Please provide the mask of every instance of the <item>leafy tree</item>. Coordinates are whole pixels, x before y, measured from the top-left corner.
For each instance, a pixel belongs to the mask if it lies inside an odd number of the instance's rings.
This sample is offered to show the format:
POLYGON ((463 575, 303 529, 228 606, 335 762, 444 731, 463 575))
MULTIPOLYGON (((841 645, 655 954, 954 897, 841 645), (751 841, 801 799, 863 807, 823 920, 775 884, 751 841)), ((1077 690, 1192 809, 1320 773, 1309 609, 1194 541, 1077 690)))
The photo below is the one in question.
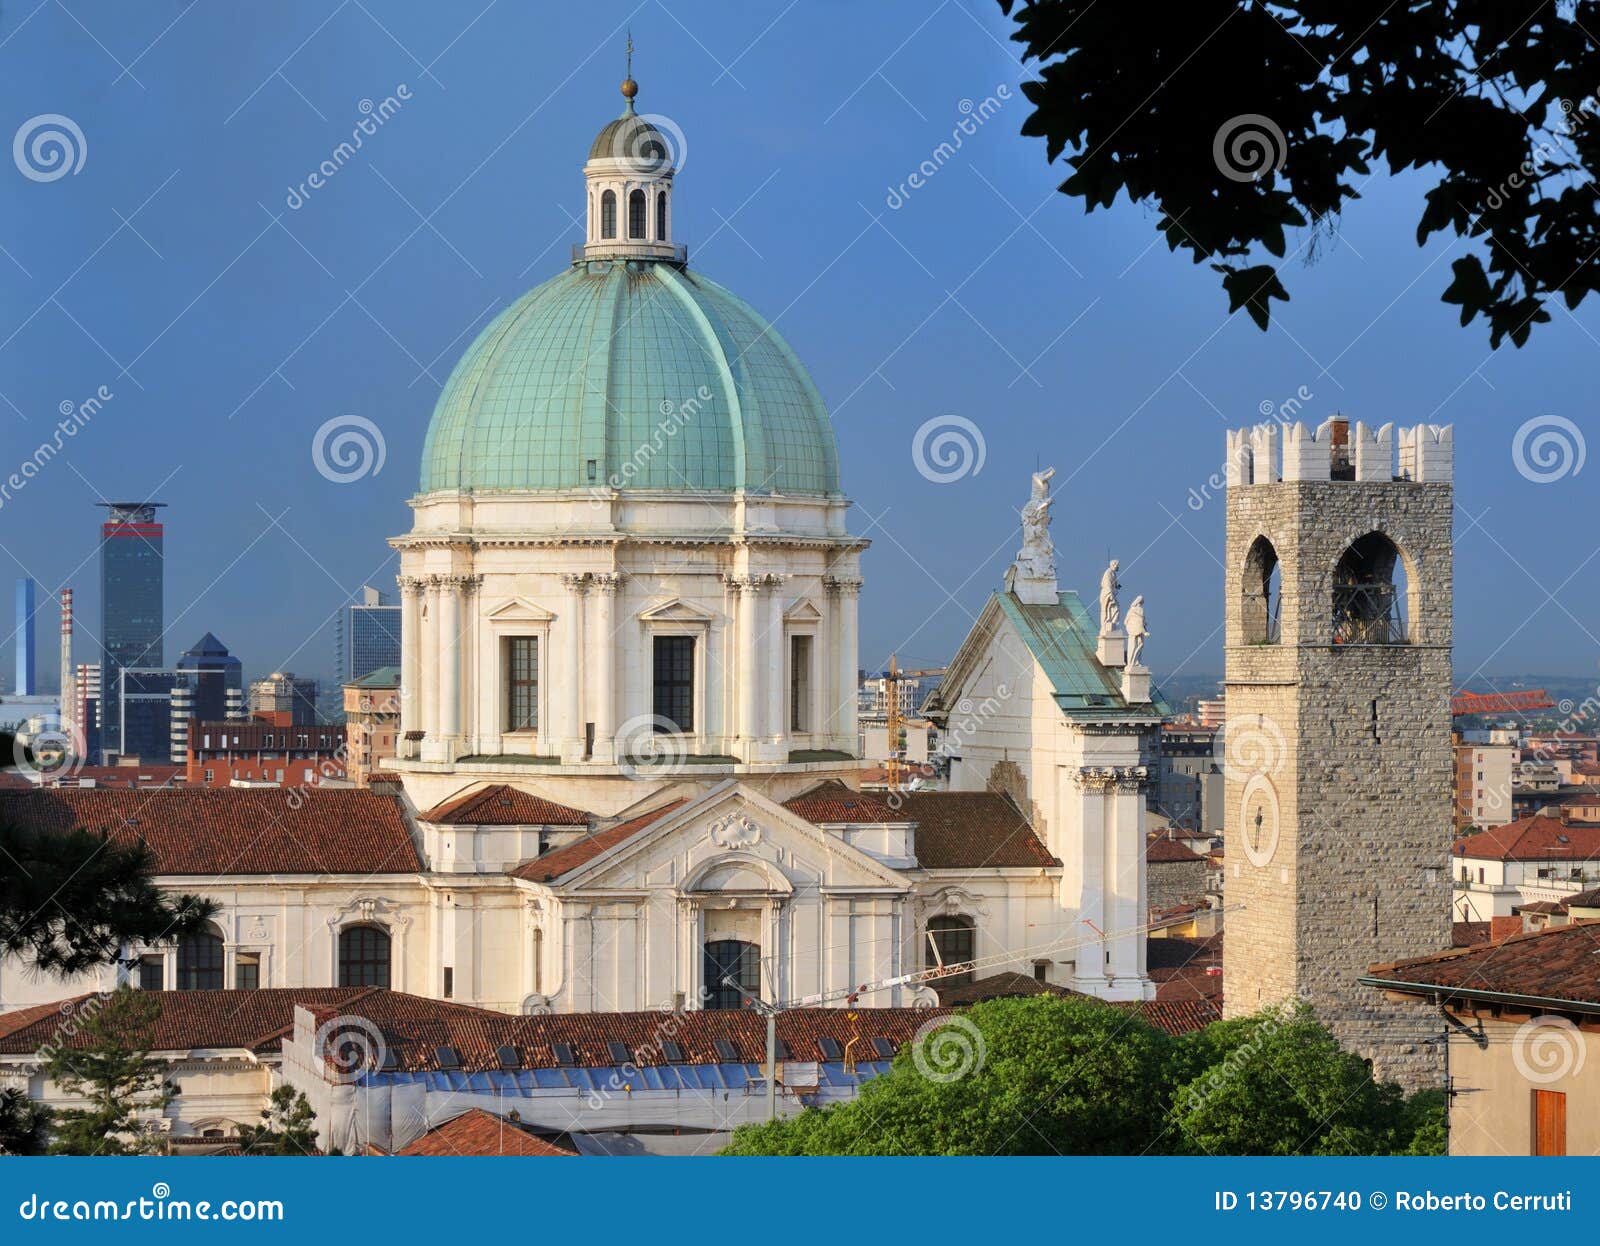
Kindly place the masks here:
POLYGON ((99 964, 114 963, 122 943, 164 941, 199 928, 216 910, 216 904, 188 895, 168 898, 150 881, 154 866, 153 852, 142 842, 113 841, 107 834, 84 830, 40 831, 0 822, 0 951, 24 957, 46 972, 68 977, 99 964))
POLYGON ((786 1120, 738 1128, 726 1154, 970 1155, 1139 1153, 1162 1134, 1164 1069, 1172 1041, 1138 1016, 1086 998, 1037 997, 978 1004, 917 1044, 903 1047, 888 1074, 867 1082, 856 1100, 786 1120))
POLYGON ((174 1093, 165 1079, 165 1063, 152 1057, 155 1023, 162 1007, 158 996, 124 987, 103 996, 92 997, 80 1008, 84 1019, 72 1040, 59 1042, 51 1050, 43 1070, 65 1093, 88 1100, 88 1107, 59 1111, 51 1153, 87 1155, 151 1154, 163 1149, 160 1139, 144 1128, 139 1117, 164 1109, 174 1093))
POLYGON ((267 1108, 261 1113, 261 1124, 241 1129, 241 1148, 244 1155, 308 1156, 320 1154, 314 1122, 316 1114, 303 1094, 291 1085, 281 1085, 272 1092, 267 1108))
POLYGON ((1339 1048, 1330 1033, 1302 1009, 1219 1022, 1174 1040, 1133 1014, 1089 998, 1037 997, 979 1004, 918 1044, 901 1051, 888 1074, 868 1082, 855 1101, 768 1123, 740 1126, 724 1153, 749 1155, 924 1154, 1443 1154, 1444 1104, 1442 1092, 1423 1092, 1406 1101, 1396 1085, 1375 1082, 1365 1062, 1339 1048), (962 1063, 961 1039, 982 1058, 962 1063), (959 1068, 969 1068, 963 1077, 939 1080, 959 1068))
POLYGON ((44 1152, 52 1114, 48 1108, 30 1100, 22 1090, 14 1088, 0 1089, 0 1155, 38 1155, 44 1152))
MULTIPOLYGON (((1360 191, 1354 180, 1380 161, 1391 175, 1415 169, 1431 180, 1416 231, 1418 243, 1445 229, 1474 245, 1457 260, 1443 300, 1460 306, 1463 326, 1482 314, 1495 347, 1507 336, 1520 347, 1558 294, 1573 309, 1600 283, 1600 214, 1594 213, 1594 179, 1600 160, 1600 49, 1590 32, 1600 30, 1600 0, 1539 0, 1530 7, 1489 0, 1370 7, 1325 0, 1193 0, 1160 8, 1082 0, 1026 0, 1016 9, 1014 37, 1039 64, 1040 80, 1022 88, 1035 108, 1021 132, 1044 138, 1050 162, 1071 148, 1063 193, 1083 200, 1086 211, 1111 206, 1119 193, 1158 210, 1156 225, 1171 250, 1183 249, 1221 274, 1231 312, 1241 307, 1265 330, 1271 299, 1288 300, 1277 263, 1250 261, 1288 255, 1287 228, 1307 228, 1310 249, 1360 191)), ((1008 16, 1017 0, 998 0, 1008 16)))
POLYGON ((1200 1075, 1177 1089, 1172 1108, 1182 1149, 1198 1153, 1234 1155, 1383 1155, 1411 1144, 1403 1094, 1397 1084, 1376 1082, 1365 1061, 1340 1048, 1330 1032, 1302 1007, 1216 1023, 1179 1042, 1193 1045, 1207 1067, 1200 1075))

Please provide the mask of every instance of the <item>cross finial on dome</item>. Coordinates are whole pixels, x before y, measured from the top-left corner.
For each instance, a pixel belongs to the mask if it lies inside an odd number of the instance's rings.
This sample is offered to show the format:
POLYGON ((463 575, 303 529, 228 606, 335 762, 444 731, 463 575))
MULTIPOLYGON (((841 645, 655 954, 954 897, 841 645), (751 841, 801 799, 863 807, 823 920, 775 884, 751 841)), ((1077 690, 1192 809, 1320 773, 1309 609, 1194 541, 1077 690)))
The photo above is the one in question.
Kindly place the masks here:
POLYGON ((627 102, 626 111, 630 113, 633 111, 633 101, 638 92, 638 84, 632 76, 631 65, 634 47, 630 29, 628 33, 626 46, 627 72, 626 76, 620 87, 621 92, 627 102))

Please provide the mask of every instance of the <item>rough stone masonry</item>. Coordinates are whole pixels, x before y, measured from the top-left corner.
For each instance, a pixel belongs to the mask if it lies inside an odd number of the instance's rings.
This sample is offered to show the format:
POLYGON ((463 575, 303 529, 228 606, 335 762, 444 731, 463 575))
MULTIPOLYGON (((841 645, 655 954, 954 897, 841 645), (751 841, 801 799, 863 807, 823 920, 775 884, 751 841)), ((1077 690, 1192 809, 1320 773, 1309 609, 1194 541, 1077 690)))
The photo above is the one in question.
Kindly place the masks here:
POLYGON ((1441 1084, 1444 1057, 1438 1022, 1428 1011, 1392 1001, 1358 981, 1371 965, 1450 947, 1449 856, 1451 837, 1452 429, 1426 426, 1399 430, 1397 468, 1394 430, 1330 420, 1319 427, 1266 425, 1229 434, 1227 510, 1225 797, 1225 1014, 1236 1017, 1301 997, 1346 1047, 1372 1060, 1377 1073, 1412 1088, 1441 1084))

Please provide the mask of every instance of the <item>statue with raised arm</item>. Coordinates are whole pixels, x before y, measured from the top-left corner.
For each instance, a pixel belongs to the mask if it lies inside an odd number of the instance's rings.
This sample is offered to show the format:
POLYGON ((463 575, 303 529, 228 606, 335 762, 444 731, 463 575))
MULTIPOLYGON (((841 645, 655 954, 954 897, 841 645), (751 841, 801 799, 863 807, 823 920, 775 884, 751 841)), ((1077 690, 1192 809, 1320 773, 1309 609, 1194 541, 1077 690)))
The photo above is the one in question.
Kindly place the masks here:
POLYGON ((1100 636, 1110 636, 1115 634, 1120 618, 1120 610, 1117 599, 1117 593, 1121 586, 1117 573, 1120 567, 1120 561, 1112 558, 1102 577, 1100 588, 1100 605, 1101 619, 1100 636))
POLYGON ((1051 519, 1050 510, 1052 503, 1049 493, 1049 483, 1054 474, 1055 468, 1033 473, 1030 498, 1022 510, 1023 544, 1015 562, 1022 573, 1032 578, 1053 579, 1055 574, 1054 547, 1048 530, 1051 519))
POLYGON ((1128 640, 1127 665, 1131 668, 1141 665, 1142 652, 1148 633, 1142 594, 1135 597, 1130 605, 1126 621, 1128 640))

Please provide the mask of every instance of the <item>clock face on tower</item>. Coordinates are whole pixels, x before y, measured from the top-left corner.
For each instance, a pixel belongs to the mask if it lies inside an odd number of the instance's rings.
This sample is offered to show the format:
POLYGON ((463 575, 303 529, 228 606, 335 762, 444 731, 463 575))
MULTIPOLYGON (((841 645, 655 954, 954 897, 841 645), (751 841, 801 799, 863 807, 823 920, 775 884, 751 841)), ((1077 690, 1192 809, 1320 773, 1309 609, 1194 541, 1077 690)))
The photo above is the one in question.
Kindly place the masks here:
POLYGON ((1278 800, 1275 788, 1265 774, 1255 774, 1247 781, 1241 795, 1239 815, 1245 853, 1252 865, 1262 869, 1271 863, 1278 845, 1280 832, 1280 817, 1278 800))

